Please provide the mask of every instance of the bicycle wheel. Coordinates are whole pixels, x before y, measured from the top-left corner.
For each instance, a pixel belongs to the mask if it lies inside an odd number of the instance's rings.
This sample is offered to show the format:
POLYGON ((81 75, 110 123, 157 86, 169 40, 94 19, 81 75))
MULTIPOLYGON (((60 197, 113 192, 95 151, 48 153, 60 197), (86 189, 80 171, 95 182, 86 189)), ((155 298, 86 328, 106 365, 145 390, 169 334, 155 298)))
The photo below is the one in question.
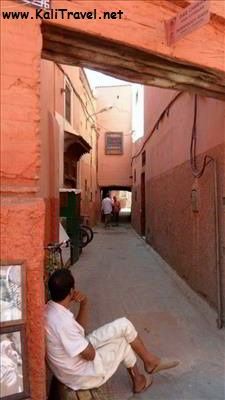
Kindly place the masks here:
POLYGON ((81 248, 86 247, 89 242, 89 236, 86 230, 80 227, 80 234, 79 247, 81 248))
POLYGON ((82 223, 81 228, 86 230, 88 234, 89 238, 89 243, 92 241, 94 236, 94 232, 93 232, 92 228, 87 225, 83 225, 82 223))

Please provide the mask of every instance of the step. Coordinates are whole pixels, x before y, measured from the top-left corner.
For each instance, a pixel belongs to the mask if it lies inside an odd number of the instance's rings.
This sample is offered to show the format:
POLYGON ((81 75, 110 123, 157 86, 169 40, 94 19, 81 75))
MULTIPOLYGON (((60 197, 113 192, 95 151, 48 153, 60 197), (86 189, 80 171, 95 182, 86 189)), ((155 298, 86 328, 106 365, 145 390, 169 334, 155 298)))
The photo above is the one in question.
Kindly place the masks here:
POLYGON ((83 390, 75 391, 69 388, 60 382, 53 376, 50 387, 50 391, 49 393, 48 400, 106 400, 104 395, 104 398, 103 395, 101 388, 97 389, 87 390, 83 390))

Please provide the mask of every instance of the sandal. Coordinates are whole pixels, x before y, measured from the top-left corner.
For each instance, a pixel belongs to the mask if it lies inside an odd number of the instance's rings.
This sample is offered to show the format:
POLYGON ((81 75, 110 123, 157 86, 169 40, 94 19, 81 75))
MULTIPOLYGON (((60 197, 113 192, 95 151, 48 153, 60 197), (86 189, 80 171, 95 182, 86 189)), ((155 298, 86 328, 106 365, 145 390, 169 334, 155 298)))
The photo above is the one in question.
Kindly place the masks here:
POLYGON ((154 369, 148 370, 145 366, 145 370, 148 374, 152 374, 160 372, 160 371, 169 369, 174 368, 179 365, 179 361, 177 360, 173 360, 165 358, 166 359, 161 359, 158 365, 153 368, 154 369))
POLYGON ((152 385, 153 381, 153 380, 152 376, 148 375, 149 376, 145 376, 145 384, 143 388, 137 391, 138 390, 133 390, 133 392, 137 394, 137 393, 141 393, 145 391, 152 385))

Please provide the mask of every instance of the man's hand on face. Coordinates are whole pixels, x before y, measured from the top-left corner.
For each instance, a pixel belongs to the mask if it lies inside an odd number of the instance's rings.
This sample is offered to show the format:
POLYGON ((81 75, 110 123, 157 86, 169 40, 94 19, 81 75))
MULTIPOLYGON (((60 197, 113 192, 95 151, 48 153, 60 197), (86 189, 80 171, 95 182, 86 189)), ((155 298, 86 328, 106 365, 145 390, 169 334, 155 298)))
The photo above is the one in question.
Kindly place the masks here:
POLYGON ((83 293, 79 291, 76 291, 75 289, 72 300, 74 300, 74 301, 83 305, 87 303, 87 296, 83 293))

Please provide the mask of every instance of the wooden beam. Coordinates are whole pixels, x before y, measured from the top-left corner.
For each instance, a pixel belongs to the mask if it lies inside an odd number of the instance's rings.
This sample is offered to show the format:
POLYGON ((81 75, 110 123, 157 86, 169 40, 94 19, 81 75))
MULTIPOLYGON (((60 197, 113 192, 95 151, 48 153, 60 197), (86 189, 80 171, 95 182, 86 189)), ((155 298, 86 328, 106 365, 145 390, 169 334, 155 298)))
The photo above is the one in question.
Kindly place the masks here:
POLYGON ((213 97, 221 100, 225 100, 225 74, 206 67, 199 67, 198 65, 186 64, 170 58, 157 55, 115 41, 94 36, 86 33, 64 29, 47 24, 42 24, 43 42, 43 50, 42 54, 43 58, 64 64, 75 65, 91 68, 119 78, 148 85, 187 91, 195 92, 205 96, 213 97))
POLYGON ((185 64, 192 64, 211 68, 225 72, 225 66, 224 59, 225 55, 224 30, 224 0, 210 0, 210 6, 212 10, 212 17, 209 23, 186 36, 171 46, 167 46, 164 24, 164 22, 172 17, 192 0, 181 0, 181 3, 176 0, 115 0, 111 3, 104 0, 92 1, 94 0, 73 0, 69 1, 63 0, 52 0, 53 8, 58 8, 60 2, 60 7, 65 8, 71 12, 83 12, 93 10, 95 7, 97 11, 97 19, 91 20, 55 19, 49 20, 50 24, 73 30, 74 34, 78 31, 91 34, 92 36, 120 42, 124 46, 131 46, 156 55, 169 58, 185 64), (119 19, 104 19, 102 16, 105 11, 116 10, 123 10, 123 18, 119 19))

